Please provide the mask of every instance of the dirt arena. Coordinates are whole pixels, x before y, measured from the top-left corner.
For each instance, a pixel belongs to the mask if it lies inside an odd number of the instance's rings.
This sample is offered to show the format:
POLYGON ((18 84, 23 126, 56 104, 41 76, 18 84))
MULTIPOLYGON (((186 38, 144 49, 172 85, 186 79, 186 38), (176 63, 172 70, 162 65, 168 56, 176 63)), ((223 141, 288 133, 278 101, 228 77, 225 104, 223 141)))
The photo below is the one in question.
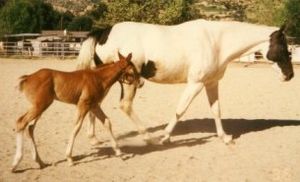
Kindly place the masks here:
MULTIPOLYGON (((16 173, 11 173, 10 169, 15 151, 15 134, 13 130, 17 118, 26 111, 29 105, 24 96, 17 88, 19 76, 30 73, 44 67, 53 68, 61 70, 73 70, 75 66, 74 60, 24 60, 0 59, 0 178, 0 182, 33 181, 105 181, 134 181, 138 182, 145 181, 191 181, 246 182, 276 181, 280 182, 291 181, 300 181, 300 66, 295 67, 295 77, 289 82, 280 82, 275 73, 268 64, 255 64, 246 66, 242 64, 231 64, 220 84, 220 97, 224 127, 226 131, 234 136, 235 144, 225 145, 215 134, 215 128, 206 97, 205 92, 201 92, 196 98, 176 128, 172 139, 172 143, 164 146, 150 146, 145 144, 137 133, 133 123, 117 108, 120 95, 120 88, 118 84, 113 86, 102 105, 103 110, 111 118, 114 132, 117 137, 123 152, 134 154, 131 158, 124 160, 114 156, 110 147, 109 136, 101 125, 97 123, 97 137, 104 143, 96 146, 91 146, 88 141, 86 131, 86 122, 76 139, 73 154, 76 165, 70 168, 65 159, 65 152, 69 136, 71 132, 76 114, 76 108, 72 105, 56 102, 44 113, 38 123, 35 131, 38 150, 43 160, 51 165, 41 170, 37 168, 38 166, 31 158, 29 142, 25 139, 24 155, 16 173)), ((184 84, 170 85, 164 85, 147 82, 143 88, 139 89, 134 103, 134 107, 144 124, 153 136, 159 136, 168 121, 173 115, 180 95, 184 88, 184 84)))

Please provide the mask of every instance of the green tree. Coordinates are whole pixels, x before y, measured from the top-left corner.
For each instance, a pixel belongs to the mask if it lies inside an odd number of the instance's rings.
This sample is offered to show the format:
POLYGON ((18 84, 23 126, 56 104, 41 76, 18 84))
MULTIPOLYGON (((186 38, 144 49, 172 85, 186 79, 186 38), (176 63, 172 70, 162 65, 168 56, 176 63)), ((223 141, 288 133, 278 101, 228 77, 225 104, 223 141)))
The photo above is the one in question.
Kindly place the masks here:
POLYGON ((285 21, 287 24, 287 31, 288 35, 292 36, 297 38, 297 43, 300 43, 300 0, 288 0, 284 3, 284 7, 282 11, 282 15, 283 19, 282 21, 285 21))
POLYGON ((0 10, 0 38, 5 34, 22 33, 37 33, 44 29, 53 29, 58 27, 58 23, 60 19, 60 13, 54 10, 52 6, 43 2, 43 0, 12 0, 6 2, 4 6, 0 10))
POLYGON ((52 30, 57 28, 58 27, 58 23, 60 19, 61 15, 62 14, 54 10, 52 5, 48 3, 42 3, 40 9, 39 15, 41 23, 41 29, 44 30, 52 30))
POLYGON ((35 6, 32 2, 23 0, 17 1, 14 0, 7 2, 3 8, 1 9, 0 16, 0 29, 1 33, 13 33, 32 32, 36 32, 41 29, 40 28, 40 20, 37 15, 38 11, 36 11, 37 6, 35 6))
POLYGON ((74 15, 69 11, 65 11, 67 12, 60 13, 59 16, 59 20, 57 24, 56 29, 58 29, 63 30, 67 28, 72 21, 74 17, 74 15))
POLYGON ((257 2, 253 4, 253 6, 248 7, 248 21, 256 23, 278 26, 285 24, 287 25, 287 33, 289 36, 296 37, 296 42, 300 44, 300 0, 257 0, 257 2))
POLYGON ((104 15, 107 11, 107 7, 106 3, 102 2, 98 3, 94 9, 87 12, 86 15, 87 16, 94 20, 97 20, 104 17, 104 15))
POLYGON ((93 21, 90 17, 86 16, 82 16, 78 17, 75 17, 72 22, 69 23, 67 29, 73 31, 90 31, 92 27, 93 23, 93 21))
POLYGON ((269 25, 273 26, 275 25, 279 26, 282 22, 282 16, 281 12, 283 8, 283 1, 285 0, 255 0, 254 3, 253 3, 248 6, 246 11, 247 21, 254 23, 269 25))
POLYGON ((118 22, 125 21, 133 21, 153 23, 164 24, 174 24, 189 20, 195 18, 197 18, 197 14, 195 10, 192 5, 193 0, 149 0, 145 1, 141 0, 116 0, 106 4, 108 9, 104 13, 104 17, 98 20, 98 24, 114 24, 118 22))
POLYGON ((4 6, 6 2, 6 0, 0 0, 0 8, 4 6))

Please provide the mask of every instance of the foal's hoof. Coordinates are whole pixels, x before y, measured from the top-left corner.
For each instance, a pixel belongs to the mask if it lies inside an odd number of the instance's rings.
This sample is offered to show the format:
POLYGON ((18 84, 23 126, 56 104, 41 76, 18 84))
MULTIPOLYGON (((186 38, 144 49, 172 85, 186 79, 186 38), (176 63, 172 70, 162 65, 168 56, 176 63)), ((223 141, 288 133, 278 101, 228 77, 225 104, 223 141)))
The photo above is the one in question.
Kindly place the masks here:
POLYGON ((102 142, 100 142, 96 137, 92 137, 88 140, 90 140, 89 143, 93 146, 102 144, 102 142))
POLYGON ((160 143, 160 142, 159 138, 147 138, 149 139, 144 139, 144 141, 145 141, 147 145, 159 145, 160 143))
POLYGON ((13 166, 10 171, 13 173, 17 172, 16 171, 17 166, 13 166))

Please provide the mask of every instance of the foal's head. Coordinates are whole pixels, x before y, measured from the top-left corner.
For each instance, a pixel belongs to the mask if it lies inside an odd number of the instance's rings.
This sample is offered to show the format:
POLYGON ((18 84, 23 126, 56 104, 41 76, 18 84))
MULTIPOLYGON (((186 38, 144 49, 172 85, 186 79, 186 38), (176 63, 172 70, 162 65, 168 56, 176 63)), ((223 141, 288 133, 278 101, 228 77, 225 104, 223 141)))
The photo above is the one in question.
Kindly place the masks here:
POLYGON ((132 57, 132 53, 131 53, 127 55, 129 56, 125 57, 121 54, 118 51, 119 61, 120 61, 124 64, 121 65, 125 65, 125 67, 122 72, 122 74, 119 80, 122 83, 129 84, 133 84, 138 86, 140 83, 140 76, 137 70, 134 65, 131 61, 132 57))
POLYGON ((276 63, 274 66, 275 70, 279 73, 281 73, 281 77, 283 81, 288 81, 293 78, 294 75, 293 68, 291 61, 291 54, 288 50, 288 47, 286 39, 284 32, 285 26, 283 26, 277 31, 273 32, 270 36, 270 44, 269 49, 267 54, 267 58, 272 61, 276 63))

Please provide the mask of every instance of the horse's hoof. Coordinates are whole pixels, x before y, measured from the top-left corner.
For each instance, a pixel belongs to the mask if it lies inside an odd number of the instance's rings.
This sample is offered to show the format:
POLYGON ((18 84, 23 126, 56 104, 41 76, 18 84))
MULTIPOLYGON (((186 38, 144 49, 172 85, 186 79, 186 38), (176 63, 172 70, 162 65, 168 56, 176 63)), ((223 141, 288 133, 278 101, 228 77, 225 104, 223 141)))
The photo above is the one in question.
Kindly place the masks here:
POLYGON ((164 145, 169 144, 171 143, 170 138, 170 136, 165 136, 160 140, 160 144, 164 145))
POLYGON ((233 135, 227 135, 225 134, 221 136, 222 139, 224 143, 228 145, 229 144, 234 144, 234 142, 232 136, 233 135))
POLYGON ((42 162, 40 163, 39 164, 39 168, 42 169, 47 168, 45 167, 50 166, 50 164, 47 164, 42 162))
POLYGON ((115 149, 115 156, 117 156, 118 157, 123 155, 123 154, 120 149, 115 149))
POLYGON ((135 155, 133 154, 129 154, 121 153, 123 154, 119 156, 123 161, 126 160, 127 160, 133 157, 135 155))
POLYGON ((74 166, 74 162, 73 162, 72 158, 67 158, 68 165, 71 167, 72 166, 74 166))

